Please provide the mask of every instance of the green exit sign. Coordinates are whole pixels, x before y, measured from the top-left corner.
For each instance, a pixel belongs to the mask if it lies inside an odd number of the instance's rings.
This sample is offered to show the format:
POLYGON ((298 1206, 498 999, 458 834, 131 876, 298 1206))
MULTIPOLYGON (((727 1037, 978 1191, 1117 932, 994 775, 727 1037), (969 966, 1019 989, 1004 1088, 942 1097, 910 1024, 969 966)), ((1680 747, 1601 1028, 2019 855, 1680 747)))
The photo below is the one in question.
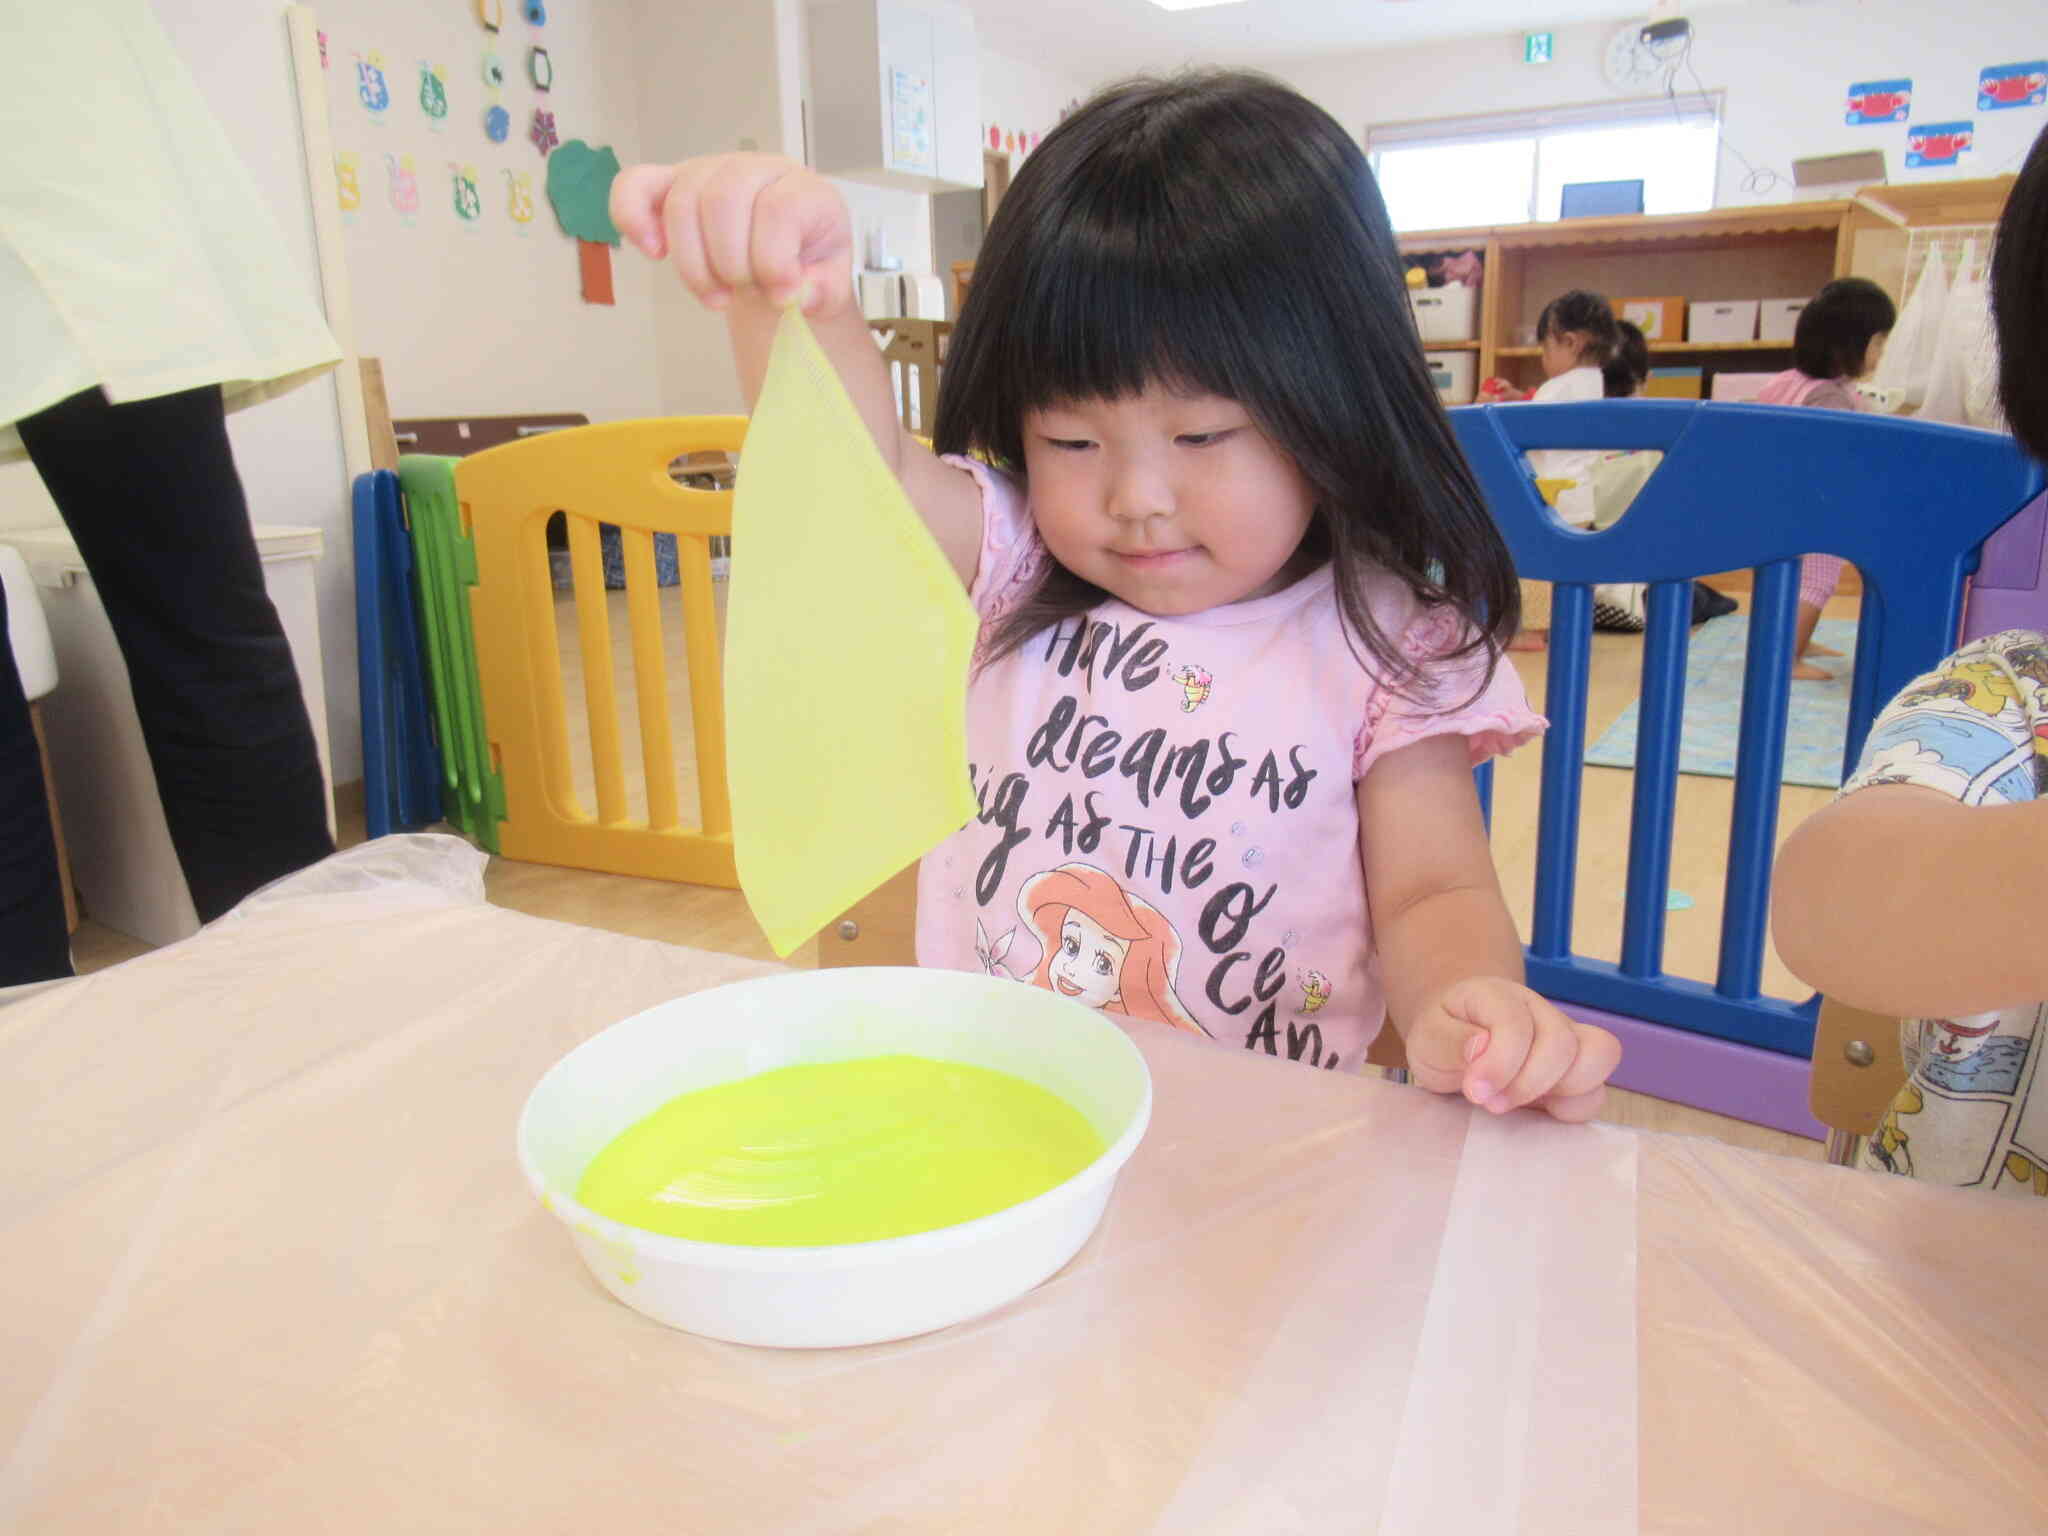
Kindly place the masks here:
POLYGON ((1547 64, 1553 60, 1554 34, 1548 32, 1524 34, 1524 61, 1528 64, 1547 64))

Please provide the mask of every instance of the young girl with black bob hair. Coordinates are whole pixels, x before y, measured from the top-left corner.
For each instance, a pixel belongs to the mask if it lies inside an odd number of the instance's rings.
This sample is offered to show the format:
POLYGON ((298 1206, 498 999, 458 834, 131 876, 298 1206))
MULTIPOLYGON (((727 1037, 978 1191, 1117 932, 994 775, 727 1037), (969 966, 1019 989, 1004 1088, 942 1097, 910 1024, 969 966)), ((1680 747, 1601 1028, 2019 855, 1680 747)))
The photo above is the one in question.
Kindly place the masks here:
MULTIPOLYGON (((1800 312, 1795 328, 1793 368, 1773 376, 1755 397, 1756 403, 1858 411, 1868 408, 1852 382, 1874 369, 1897 315, 1892 299, 1870 280, 1851 277, 1829 281, 1800 312)), ((1806 659, 1810 656, 1839 657, 1839 651, 1815 643, 1812 638, 1822 612, 1838 586, 1844 563, 1840 557, 1811 553, 1803 558, 1792 676, 1797 680, 1826 681, 1834 674, 1806 659)))
POLYGON ((726 314, 747 397, 757 394, 781 308, 795 300, 910 499, 967 586, 984 622, 968 696, 969 753, 982 813, 922 861, 917 927, 920 964, 983 970, 1052 989, 1144 1028, 1171 1028, 1317 1065, 1355 1070, 1386 1017, 1396 1022, 1417 1081, 1500 1112, 1533 1103, 1566 1120, 1590 1117, 1619 1054, 1612 1035, 1574 1022, 1522 985, 1521 949, 1498 888, 1472 783, 1472 765, 1541 731, 1498 647, 1517 620, 1514 571, 1430 384, 1386 213, 1359 147, 1330 116, 1282 85, 1245 73, 1204 73, 1111 86, 1062 122, 1024 163, 988 231, 944 369, 932 454, 900 425, 888 376, 851 292, 851 220, 832 185, 793 162, 752 154, 629 169, 614 183, 614 220, 650 256, 668 255, 693 293, 726 314), (1089 892, 1047 908, 1046 890, 1089 892))
POLYGON ((1847 277, 1828 282, 1800 312, 1795 326, 1794 347, 1795 371, 1814 381, 1841 381, 1859 379, 1874 370, 1882 349, 1882 342, 1896 323, 1896 309, 1889 295, 1877 284, 1865 278, 1847 277))

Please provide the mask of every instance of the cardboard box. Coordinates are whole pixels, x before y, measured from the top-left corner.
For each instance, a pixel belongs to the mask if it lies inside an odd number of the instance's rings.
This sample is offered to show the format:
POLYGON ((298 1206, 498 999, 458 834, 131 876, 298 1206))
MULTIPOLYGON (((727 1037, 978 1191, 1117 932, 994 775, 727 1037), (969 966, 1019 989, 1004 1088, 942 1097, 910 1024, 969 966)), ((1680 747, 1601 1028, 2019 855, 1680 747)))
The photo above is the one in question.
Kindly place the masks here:
POLYGON ((1477 290, 1460 284, 1447 284, 1440 287, 1409 290, 1409 300, 1421 339, 1426 342, 1477 340, 1476 317, 1477 290))
POLYGON ((1757 300, 1694 301, 1689 308, 1686 340, 1694 343, 1747 342, 1756 339, 1759 305, 1757 300))
POLYGON ((1805 297, 1784 299, 1765 299, 1760 301, 1758 335, 1759 340, 1791 342, 1795 336, 1798 317, 1810 300, 1805 297))
POLYGON ((1703 395, 1703 369, 1696 367, 1675 367, 1671 368, 1653 368, 1641 392, 1642 397, 1699 400, 1703 395))
POLYGON ((1687 301, 1682 297, 1640 297, 1619 299, 1614 306, 1618 318, 1629 320, 1638 326, 1650 343, 1683 341, 1687 301))
POLYGON ((1445 405, 1469 404, 1475 399, 1477 354, 1470 351, 1425 351, 1425 361, 1440 398, 1445 405))

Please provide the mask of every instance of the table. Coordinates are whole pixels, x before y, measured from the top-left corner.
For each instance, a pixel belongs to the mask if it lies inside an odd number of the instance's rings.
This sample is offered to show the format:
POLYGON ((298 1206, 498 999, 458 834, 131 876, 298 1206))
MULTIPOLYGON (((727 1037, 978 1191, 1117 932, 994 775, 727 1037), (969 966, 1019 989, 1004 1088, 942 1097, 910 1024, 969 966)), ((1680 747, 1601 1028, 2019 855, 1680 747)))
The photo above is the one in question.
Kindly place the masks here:
POLYGON ((482 903, 479 856, 451 838, 383 838, 295 878, 182 944, 0 1009, 0 1446, 0 1529, 28 1532, 1161 1531, 2042 1531, 2048 1521, 2048 1333, 2041 1321, 2042 1217, 2004 1202, 1679 1138, 1488 1117, 1420 1092, 1144 1035, 1156 1115, 1095 1239, 1060 1276, 995 1315, 914 1341, 830 1353, 751 1350, 668 1331, 607 1298, 524 1186, 512 1152, 516 1112, 545 1067, 599 1027, 673 994, 760 973, 760 964, 527 918, 482 903))

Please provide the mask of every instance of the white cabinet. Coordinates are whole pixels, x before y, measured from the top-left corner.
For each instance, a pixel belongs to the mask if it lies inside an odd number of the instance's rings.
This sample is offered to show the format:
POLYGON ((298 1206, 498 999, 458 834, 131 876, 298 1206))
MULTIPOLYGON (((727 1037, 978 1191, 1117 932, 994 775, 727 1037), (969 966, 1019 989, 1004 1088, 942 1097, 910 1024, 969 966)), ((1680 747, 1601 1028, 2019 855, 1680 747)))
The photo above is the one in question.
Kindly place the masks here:
POLYGON ((807 11, 810 76, 809 151, 813 168, 825 173, 918 192, 933 192, 982 185, 977 51, 973 15, 951 0, 919 0, 913 4, 882 0, 817 0, 807 11))

